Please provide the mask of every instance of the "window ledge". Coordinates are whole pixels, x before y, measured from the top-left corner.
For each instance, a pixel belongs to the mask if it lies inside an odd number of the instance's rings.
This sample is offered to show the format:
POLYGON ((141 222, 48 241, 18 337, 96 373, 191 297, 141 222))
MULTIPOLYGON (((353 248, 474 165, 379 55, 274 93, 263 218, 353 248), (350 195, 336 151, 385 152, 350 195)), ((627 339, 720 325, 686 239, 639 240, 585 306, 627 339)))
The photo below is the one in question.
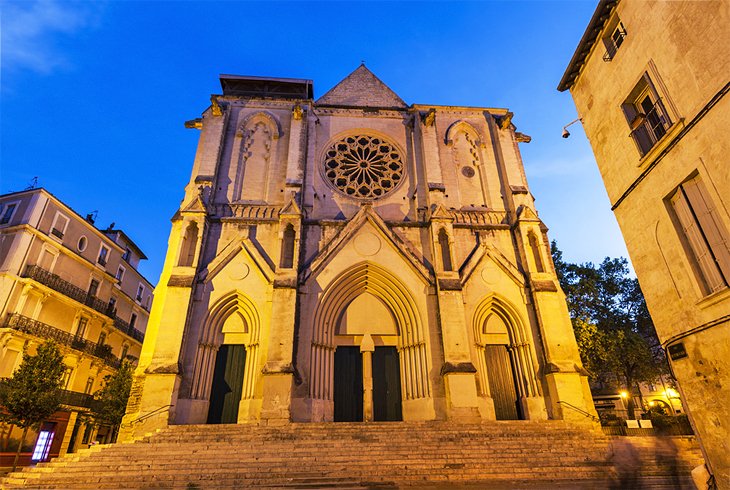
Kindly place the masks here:
POLYGON ((700 308, 707 308, 720 302, 730 299, 730 288, 726 287, 703 298, 696 302, 696 306, 700 308))
POLYGON ((668 130, 664 136, 642 157, 640 159, 637 165, 640 168, 648 162, 653 161, 659 153, 667 147, 670 143, 681 131, 685 127, 684 118, 679 118, 668 130))

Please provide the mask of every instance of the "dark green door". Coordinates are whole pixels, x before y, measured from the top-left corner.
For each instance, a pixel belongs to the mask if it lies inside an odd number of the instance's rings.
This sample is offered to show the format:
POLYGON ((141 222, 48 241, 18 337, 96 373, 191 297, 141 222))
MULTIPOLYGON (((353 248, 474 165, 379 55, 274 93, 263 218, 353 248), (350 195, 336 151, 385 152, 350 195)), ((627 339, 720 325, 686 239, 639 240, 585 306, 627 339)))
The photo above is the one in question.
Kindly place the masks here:
POLYGON ((399 358, 396 347, 376 347, 373 356, 373 415, 375 421, 402 421, 402 416, 400 375, 399 358))
POLYGON ((208 424, 219 424, 236 423, 239 405, 241 398, 246 356, 245 345, 222 345, 218 350, 213 378, 208 419, 208 424))
POLYGON ((486 367, 491 395, 494 402, 495 409, 495 413, 497 420, 516 420, 520 419, 520 414, 515 380, 512 363, 506 345, 485 345, 486 363, 486 367))
POLYGON ((362 356, 358 347, 337 347, 335 351, 334 374, 334 421, 363 421, 363 391, 362 368, 362 356))

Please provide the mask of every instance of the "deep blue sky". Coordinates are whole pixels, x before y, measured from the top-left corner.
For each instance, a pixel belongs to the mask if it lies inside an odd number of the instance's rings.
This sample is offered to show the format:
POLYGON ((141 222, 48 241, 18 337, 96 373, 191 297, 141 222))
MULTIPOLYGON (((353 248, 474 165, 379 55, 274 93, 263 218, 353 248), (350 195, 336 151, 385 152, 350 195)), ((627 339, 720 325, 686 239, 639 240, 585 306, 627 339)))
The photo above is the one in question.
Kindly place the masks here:
POLYGON ((600 262, 604 257, 627 255, 587 141, 579 124, 571 126, 571 139, 561 139, 562 126, 576 118, 572 97, 555 89, 596 6, 597 1, 525 2, 290 2, 67 2, 54 0, 11 2, 2 0, 2 40, 0 193, 24 189, 36 175, 40 184, 82 214, 97 210, 99 228, 113 222, 131 236, 150 258, 140 269, 153 282, 157 282, 165 252, 171 218, 178 205, 190 174, 199 131, 183 129, 183 121, 198 117, 209 104, 209 94, 220 93, 219 73, 313 79, 316 98, 320 96, 365 60, 368 67, 408 103, 505 107, 513 111, 517 129, 533 137, 532 143, 520 145, 528 177, 540 214, 568 260, 600 262))

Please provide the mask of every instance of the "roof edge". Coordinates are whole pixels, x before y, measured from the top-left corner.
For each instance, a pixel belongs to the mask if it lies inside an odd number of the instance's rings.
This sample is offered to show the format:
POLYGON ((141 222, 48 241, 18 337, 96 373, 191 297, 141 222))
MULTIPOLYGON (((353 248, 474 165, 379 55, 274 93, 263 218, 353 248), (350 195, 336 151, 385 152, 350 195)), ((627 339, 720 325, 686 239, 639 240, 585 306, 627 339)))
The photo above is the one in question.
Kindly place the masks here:
POLYGON ((574 83, 580 72, 594 44, 608 19, 620 0, 600 0, 592 17, 569 63, 557 88, 558 91, 563 92, 573 87, 574 83))

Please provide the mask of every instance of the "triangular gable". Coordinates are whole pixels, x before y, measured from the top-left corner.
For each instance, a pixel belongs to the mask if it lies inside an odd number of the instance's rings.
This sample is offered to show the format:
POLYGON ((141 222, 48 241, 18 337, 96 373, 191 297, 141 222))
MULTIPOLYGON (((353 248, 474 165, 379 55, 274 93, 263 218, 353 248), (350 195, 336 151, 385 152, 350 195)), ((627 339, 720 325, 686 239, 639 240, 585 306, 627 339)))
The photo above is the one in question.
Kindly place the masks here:
POLYGON ((301 216, 301 210, 295 200, 293 196, 292 196, 288 203, 279 211, 279 216, 301 216))
POLYGON ((260 252, 252 241, 248 238, 233 238, 208 265, 206 269, 200 273, 199 279, 204 282, 210 282, 218 273, 222 271, 229 262, 239 253, 245 253, 257 267, 268 281, 272 282, 274 278, 274 270, 272 266, 260 252))
POLYGON ((181 210, 182 213, 207 213, 207 209, 205 204, 201 198, 200 194, 198 194, 185 206, 181 210))
POLYGON ((454 220, 453 216, 446 207, 442 203, 438 203, 433 210, 431 214, 431 219, 443 220, 447 220, 452 221, 454 220))
POLYGON ((326 105, 333 105, 361 107, 407 108, 407 104, 363 64, 355 70, 317 100, 315 104, 326 105))
POLYGON ((317 272, 327 263, 329 258, 336 254, 367 222, 371 223, 386 239, 412 266, 425 280, 429 284, 433 283, 429 270, 409 248, 405 241, 399 236, 387 227, 384 221, 372 209, 372 205, 363 205, 360 210, 336 236, 325 245, 309 266, 309 271, 304 279, 317 272))
POLYGON ((485 259, 489 258, 515 282, 523 288, 526 284, 524 276, 516 265, 514 264, 494 246, 481 243, 462 266, 460 270, 460 278, 462 286, 466 284, 472 274, 485 259))

